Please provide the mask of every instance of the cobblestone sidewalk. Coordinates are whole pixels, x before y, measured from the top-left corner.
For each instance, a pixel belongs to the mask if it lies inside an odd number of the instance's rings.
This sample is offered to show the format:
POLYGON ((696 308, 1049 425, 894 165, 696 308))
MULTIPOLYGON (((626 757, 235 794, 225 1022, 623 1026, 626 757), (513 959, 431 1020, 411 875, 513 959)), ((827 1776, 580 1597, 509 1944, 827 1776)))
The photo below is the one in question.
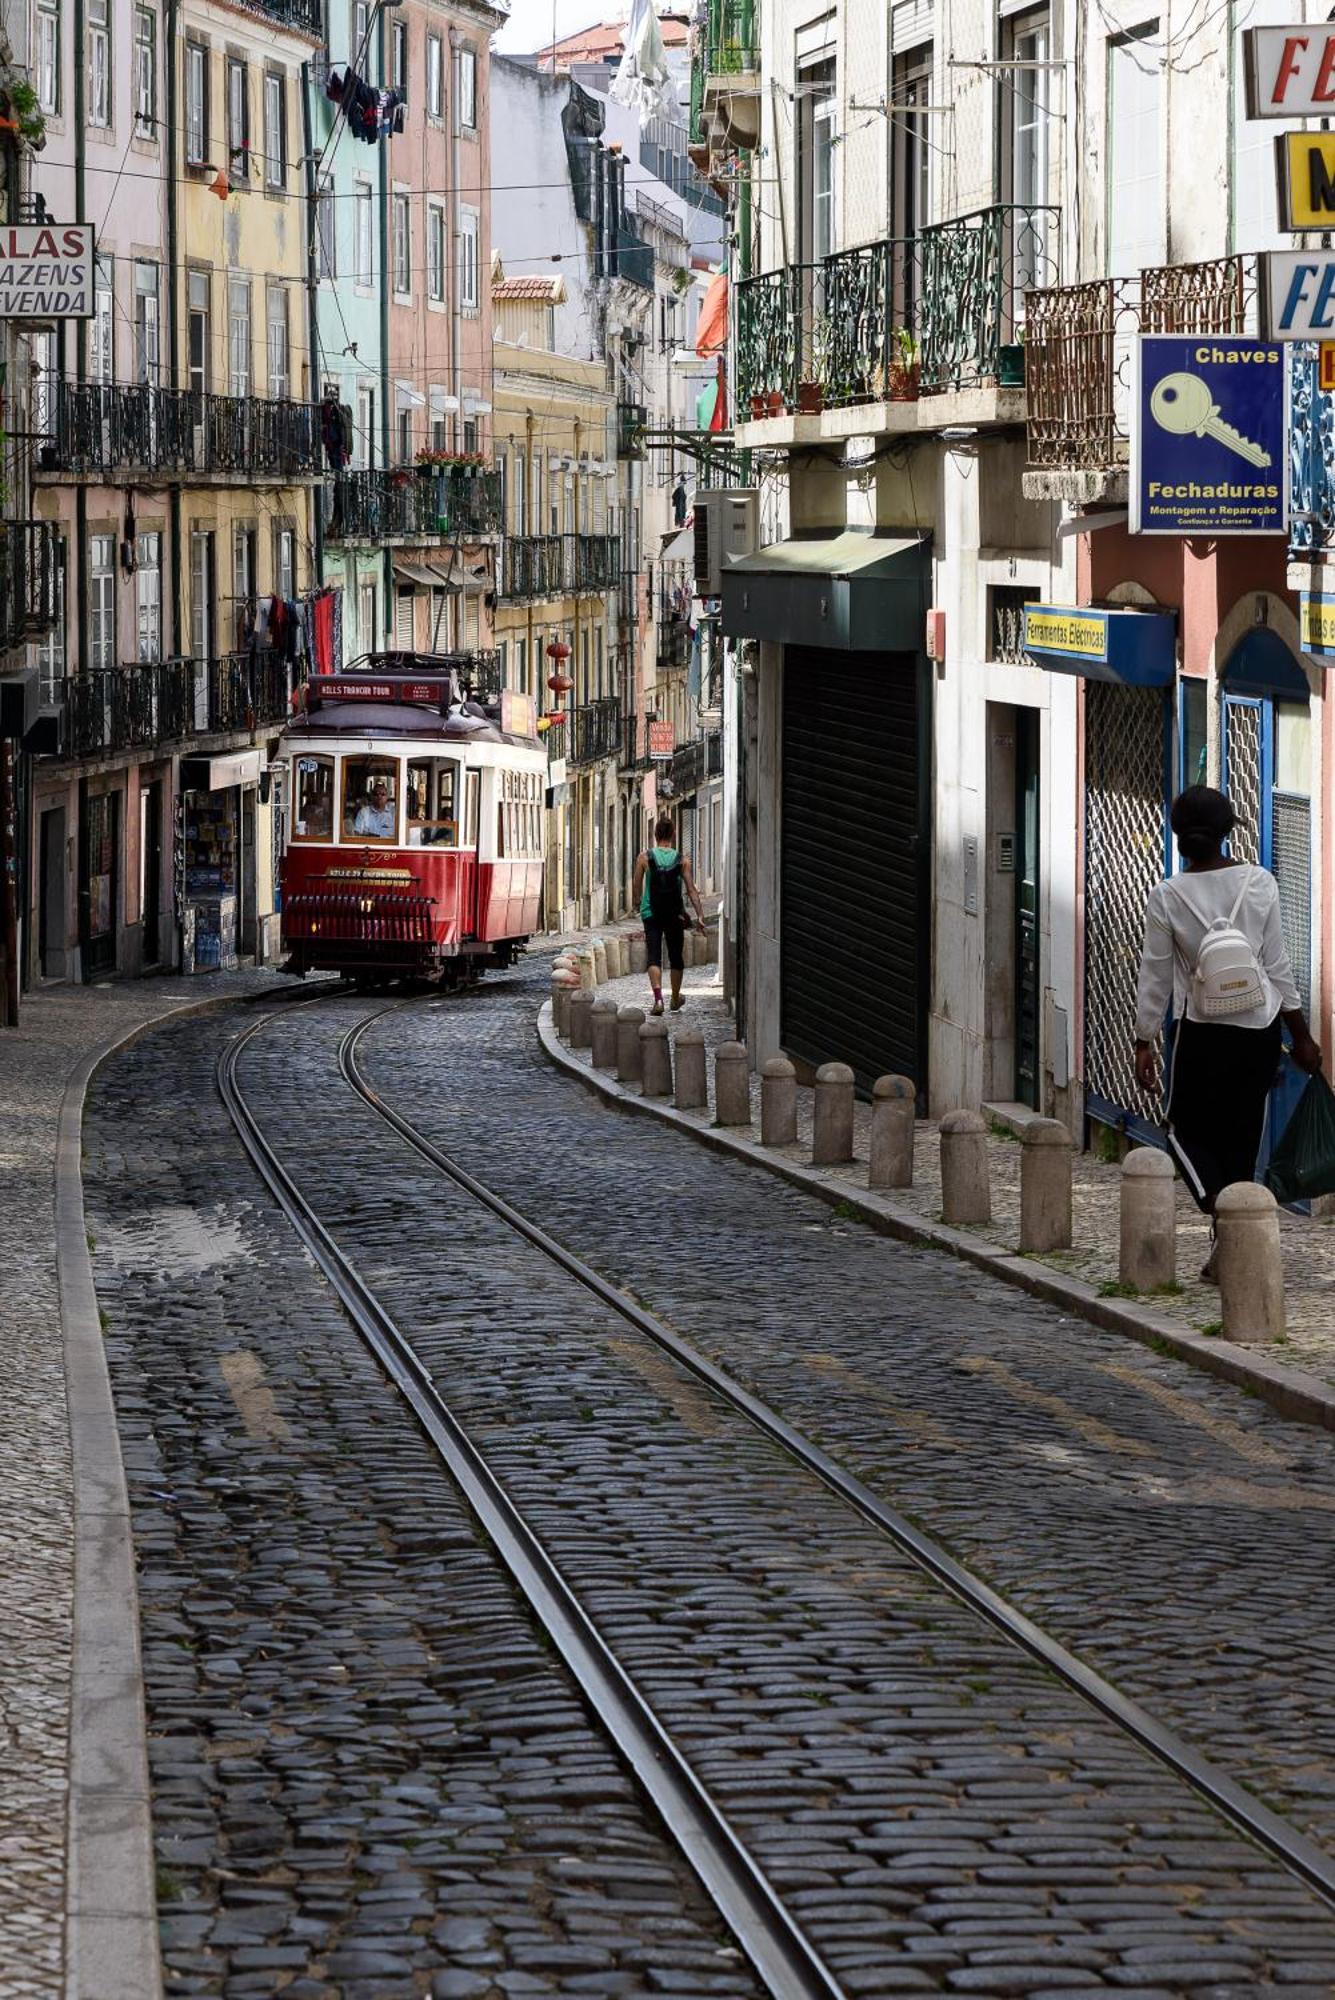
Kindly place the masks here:
MULTIPOLYGON (((1288 1325, 1287 1338, 1253 1351, 1286 1367, 1304 1370, 1335 1387, 1335 1228, 1326 1223, 1281 1211, 1288 1325)), ((1118 1293, 1119 1171, 1084 1152, 1074 1158, 1074 1249, 1033 1260, 1114 1297, 1118 1293)), ((1145 1304, 1194 1333, 1218 1332, 1219 1291, 1201 1283, 1198 1275, 1208 1253, 1208 1227, 1180 1183, 1178 1187, 1178 1293, 1158 1294, 1145 1304)), ((997 1127, 989 1142, 993 1220, 989 1226, 972 1226, 969 1233, 1013 1254, 1018 1240, 1021 1148, 1016 1137, 997 1127)), ((735 1024, 725 1008, 717 964, 686 970, 684 985, 689 1004, 669 1022, 702 1030, 709 1049, 735 1037, 735 1024)), ((893 1205, 935 1225, 941 1218, 938 1128, 933 1120, 918 1121, 913 1188, 893 1191, 893 1205)), ((859 1101, 855 1108, 855 1159, 852 1165, 818 1170, 821 1178, 865 1191, 870 1105, 859 1101)), ((813 1091, 798 1089, 798 1144, 773 1150, 778 1156, 803 1165, 810 1160, 813 1091)), ((648 1005, 648 989, 643 974, 607 982, 598 992, 623 1004, 648 1005)), ((752 1073, 751 1086, 755 1128, 759 1132, 760 1077, 752 1073)), ((713 1111, 682 1116, 710 1123, 713 1111)), ((587 1066, 588 1051, 570 1052, 587 1066)))
POLYGON ((0 1990, 8 2000, 43 2000, 63 1992, 66 1890, 66 1828, 72 1647, 74 1643, 73 1554, 74 1496, 55 1241, 55 1163, 62 1098, 69 1079, 90 1056, 140 1026, 198 1002, 291 988, 274 973, 245 972, 192 981, 166 978, 98 988, 58 988, 25 998, 20 1028, 0 1033, 0 1346, 6 1358, 5 1395, 0 1400, 0 1754, 4 1799, 0 1814, 0 1990))

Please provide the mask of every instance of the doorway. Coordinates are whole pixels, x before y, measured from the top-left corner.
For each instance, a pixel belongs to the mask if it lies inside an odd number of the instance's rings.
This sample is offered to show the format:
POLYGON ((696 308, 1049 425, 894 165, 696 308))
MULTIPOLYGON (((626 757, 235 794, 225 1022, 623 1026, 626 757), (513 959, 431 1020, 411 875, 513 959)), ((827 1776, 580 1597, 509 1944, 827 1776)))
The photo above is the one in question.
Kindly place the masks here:
POLYGON ((64 808, 42 812, 40 821, 39 854, 40 879, 38 925, 38 956, 39 974, 42 979, 61 980, 67 976, 66 923, 66 817, 64 808))
POLYGON ((156 965, 160 960, 161 940, 162 819, 162 786, 159 781, 143 786, 140 794, 141 816, 140 840, 141 862, 141 919, 142 961, 147 966, 156 965))
POLYGON ((118 885, 120 814, 120 793, 110 793, 86 798, 80 824, 81 846, 79 875, 82 959, 84 981, 115 972, 117 953, 118 885))
POLYGON ((1039 919, 1040 717, 1038 710, 1001 704, 988 704, 985 910, 986 1095, 990 1101, 1015 1103, 1040 1110, 1041 1007, 1042 985, 1039 919))

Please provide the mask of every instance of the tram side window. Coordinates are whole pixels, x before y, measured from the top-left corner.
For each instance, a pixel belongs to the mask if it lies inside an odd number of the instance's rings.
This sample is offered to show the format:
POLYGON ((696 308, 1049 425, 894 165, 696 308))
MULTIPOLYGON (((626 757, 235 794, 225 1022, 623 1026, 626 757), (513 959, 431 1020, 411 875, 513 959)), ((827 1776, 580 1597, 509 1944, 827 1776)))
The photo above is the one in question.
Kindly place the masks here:
POLYGON ((295 781, 293 789, 295 802, 292 837, 294 841, 329 841, 333 838, 334 767, 333 758, 302 756, 295 759, 295 781))
POLYGON ((348 756, 343 761, 343 829, 345 836, 393 843, 397 834, 398 812, 398 768, 396 760, 372 756, 348 756))
POLYGON ((458 845, 458 830, 456 796, 457 766, 454 762, 438 759, 422 759, 409 762, 407 776, 407 798, 408 844, 454 847, 458 845))
POLYGON ((500 794, 498 809, 498 851, 502 857, 540 859, 542 852, 542 773, 504 771, 499 774, 500 794))

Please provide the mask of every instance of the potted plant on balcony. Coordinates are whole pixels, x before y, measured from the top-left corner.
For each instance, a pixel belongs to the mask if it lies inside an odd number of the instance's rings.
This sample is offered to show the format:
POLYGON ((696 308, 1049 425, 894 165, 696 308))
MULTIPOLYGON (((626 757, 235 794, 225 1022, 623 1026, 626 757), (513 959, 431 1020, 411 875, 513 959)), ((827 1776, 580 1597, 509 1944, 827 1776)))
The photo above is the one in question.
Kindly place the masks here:
POLYGON ((818 414, 823 411, 825 402, 825 383, 828 375, 831 344, 831 331, 828 320, 818 316, 811 331, 810 376, 797 382, 796 409, 799 414, 818 414))
POLYGON ((913 401, 918 399, 920 383, 920 357, 918 341, 910 328, 900 327, 894 331, 891 342, 888 377, 889 397, 892 401, 913 401))
POLYGON ((1025 362, 1024 329, 1022 324, 1016 331, 1017 336, 1015 342, 998 345, 998 387, 1023 387, 1025 383, 1025 362))

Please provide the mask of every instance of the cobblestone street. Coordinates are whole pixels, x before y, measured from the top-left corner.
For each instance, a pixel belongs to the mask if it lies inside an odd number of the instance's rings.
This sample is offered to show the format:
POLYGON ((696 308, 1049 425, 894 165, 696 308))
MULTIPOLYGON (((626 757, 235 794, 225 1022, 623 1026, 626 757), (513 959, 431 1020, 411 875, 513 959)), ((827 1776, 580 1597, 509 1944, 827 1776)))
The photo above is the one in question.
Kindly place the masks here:
MULTIPOLYGON (((166 1026, 113 1058, 93 1082, 86 1131, 86 1201, 139 1557, 159 1905, 169 1993, 459 1997, 763 1990, 392 1390, 252 1172, 213 1092, 213 1069, 239 1023, 227 1013, 166 1026)), ((1335 1983, 1335 1922, 1326 1906, 1104 1718, 1015 1651, 700 1384, 405 1147, 339 1077, 339 1040, 377 1004, 338 999, 284 1012, 246 1048, 240 1073, 268 1136, 374 1294, 405 1326, 449 1401, 849 1996, 915 1991, 1246 1995, 1274 1988, 1315 2000, 1335 1983), (323 1106, 317 1133, 292 1104, 323 1106)), ((1329 1525, 1335 1442, 1180 1364, 1083 1325, 933 1251, 893 1242, 663 1125, 622 1116, 550 1066, 532 1034, 546 973, 540 964, 468 995, 381 1010, 358 1057, 369 1082, 432 1141, 636 1298, 1254 1795, 1327 1850, 1332 1842, 1329 1525)))

